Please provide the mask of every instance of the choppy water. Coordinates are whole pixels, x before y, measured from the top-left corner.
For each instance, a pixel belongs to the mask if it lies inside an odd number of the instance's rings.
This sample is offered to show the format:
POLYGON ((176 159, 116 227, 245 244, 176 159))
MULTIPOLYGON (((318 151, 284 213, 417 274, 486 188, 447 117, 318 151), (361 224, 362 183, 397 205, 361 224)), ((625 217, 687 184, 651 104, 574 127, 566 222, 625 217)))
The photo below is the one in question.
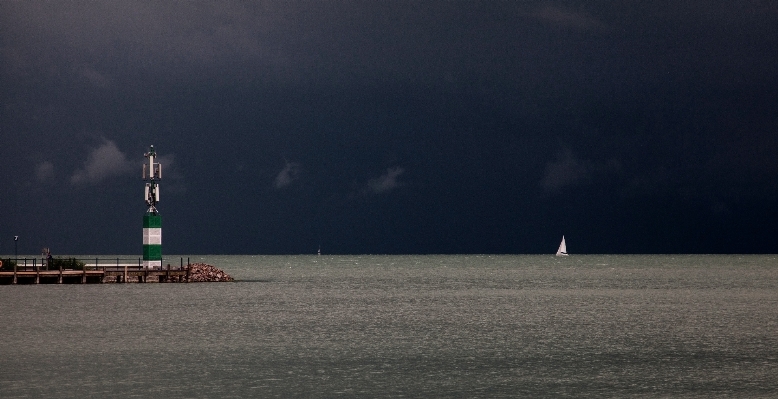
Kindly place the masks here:
POLYGON ((211 256, 190 258, 216 265, 242 281, 235 283, 0 286, 0 398, 162 397, 168 398, 293 397, 553 398, 619 397, 647 398, 778 397, 778 261, 776 256, 588 256, 559 259, 551 256, 211 256))

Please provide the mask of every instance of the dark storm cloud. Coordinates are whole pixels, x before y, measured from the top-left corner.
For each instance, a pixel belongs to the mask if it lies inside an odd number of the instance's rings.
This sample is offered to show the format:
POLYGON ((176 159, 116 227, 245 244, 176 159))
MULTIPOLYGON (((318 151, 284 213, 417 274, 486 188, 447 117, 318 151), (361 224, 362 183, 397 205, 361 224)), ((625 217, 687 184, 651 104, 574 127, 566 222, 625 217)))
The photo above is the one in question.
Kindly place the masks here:
POLYGON ((741 80, 758 84, 761 79, 776 79, 768 57, 759 56, 760 35, 774 35, 775 8, 763 2, 729 3, 715 1, 651 7, 645 4, 552 2, 254 2, 250 3, 174 2, 16 2, 4 4, 4 74, 11 77, 39 82, 43 79, 69 80, 84 88, 123 90, 154 87, 163 79, 169 84, 250 84, 258 82, 281 84, 397 85, 401 82, 420 84, 477 83, 506 85, 528 89, 569 90, 569 84, 606 84, 609 77, 628 88, 643 79, 741 80))
POLYGON ((570 150, 566 149, 554 162, 548 162, 541 184, 544 189, 548 191, 557 191, 566 186, 587 183, 591 178, 591 171, 592 167, 589 162, 583 161, 576 159, 570 150))
POLYGON ((573 187, 578 185, 595 184, 602 184, 611 180, 621 172, 621 163, 614 159, 604 159, 597 162, 578 158, 569 147, 563 147, 557 154, 555 159, 546 164, 544 173, 540 184, 546 194, 559 194, 566 187, 573 187))
POLYGON ((116 87, 120 74, 162 73, 169 78, 180 73, 184 79, 195 79, 200 72, 228 65, 238 56, 244 59, 261 58, 272 63, 273 56, 265 56, 262 31, 272 30, 273 20, 263 12, 252 12, 237 4, 166 2, 37 2, 29 3, 17 2, 4 4, 7 27, 14 35, 13 40, 8 40, 5 56, 9 62, 8 69, 15 76, 32 78, 34 74, 41 74, 45 77, 62 76, 81 81, 86 84, 104 88, 116 87))
POLYGON ((583 252, 684 251, 677 246, 701 229, 713 233, 692 251, 751 251, 763 246, 776 213, 760 209, 777 201, 778 102, 778 7, 773 1, 733 1, 654 2, 509 1, 167 2, 0 2, 0 129, 3 170, 0 223, 6 230, 51 223, 61 226, 82 223, 92 230, 118 231, 114 236, 95 234, 93 242, 49 235, 39 239, 82 252, 135 252, 134 211, 142 212, 140 165, 149 144, 155 144, 165 168, 160 208, 166 218, 166 247, 181 252, 304 252, 321 243, 332 252, 538 252, 564 232, 583 252), (621 241, 624 224, 638 229, 632 242, 621 241))
POLYGON ((527 15, 542 21, 563 27, 567 27, 584 30, 594 30, 605 29, 606 27, 603 23, 585 13, 578 12, 552 4, 545 4, 539 6, 529 13, 527 15))

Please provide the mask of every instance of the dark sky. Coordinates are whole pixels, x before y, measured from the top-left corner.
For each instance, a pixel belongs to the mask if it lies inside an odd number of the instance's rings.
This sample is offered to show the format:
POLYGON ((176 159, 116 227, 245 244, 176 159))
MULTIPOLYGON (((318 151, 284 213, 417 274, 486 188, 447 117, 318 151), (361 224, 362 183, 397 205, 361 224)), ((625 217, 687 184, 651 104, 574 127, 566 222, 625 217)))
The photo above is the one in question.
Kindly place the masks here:
POLYGON ((164 0, 100 2, 0 1, 0 253, 14 253, 13 235, 20 235, 19 253, 35 254, 47 245, 56 254, 141 254, 144 205, 141 165, 149 145, 154 145, 164 166, 159 209, 163 219, 163 254, 293 254, 322 252, 338 254, 457 253, 553 253, 564 233, 570 253, 778 253, 778 2, 747 0, 631 1, 359 1, 177 2, 164 0))

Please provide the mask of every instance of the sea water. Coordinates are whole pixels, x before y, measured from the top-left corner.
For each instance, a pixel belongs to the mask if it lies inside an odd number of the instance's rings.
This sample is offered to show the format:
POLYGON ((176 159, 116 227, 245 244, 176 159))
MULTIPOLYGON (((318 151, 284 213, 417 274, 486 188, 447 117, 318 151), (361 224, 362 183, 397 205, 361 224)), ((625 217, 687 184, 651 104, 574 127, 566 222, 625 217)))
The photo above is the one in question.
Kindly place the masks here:
POLYGON ((219 266, 238 280, 234 283, 160 284, 0 285, 0 398, 120 398, 133 397, 196 398, 296 397, 535 398, 655 398, 778 397, 778 261, 776 256, 666 256, 614 256, 574 255, 563 259, 552 256, 195 256, 189 260, 219 266))

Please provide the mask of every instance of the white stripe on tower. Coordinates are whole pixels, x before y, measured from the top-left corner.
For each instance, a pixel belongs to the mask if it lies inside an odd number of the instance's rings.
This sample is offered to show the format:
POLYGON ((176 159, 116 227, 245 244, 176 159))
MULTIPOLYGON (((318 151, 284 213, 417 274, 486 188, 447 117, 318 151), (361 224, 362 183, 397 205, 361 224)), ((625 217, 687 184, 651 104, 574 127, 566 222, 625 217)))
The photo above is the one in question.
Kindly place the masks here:
POLYGON ((162 245, 161 234, 161 228, 143 228, 143 245, 162 245))
POLYGON ((162 264, 162 242, 161 215, 146 214, 144 217, 143 236, 143 264, 144 268, 161 268, 162 264))

